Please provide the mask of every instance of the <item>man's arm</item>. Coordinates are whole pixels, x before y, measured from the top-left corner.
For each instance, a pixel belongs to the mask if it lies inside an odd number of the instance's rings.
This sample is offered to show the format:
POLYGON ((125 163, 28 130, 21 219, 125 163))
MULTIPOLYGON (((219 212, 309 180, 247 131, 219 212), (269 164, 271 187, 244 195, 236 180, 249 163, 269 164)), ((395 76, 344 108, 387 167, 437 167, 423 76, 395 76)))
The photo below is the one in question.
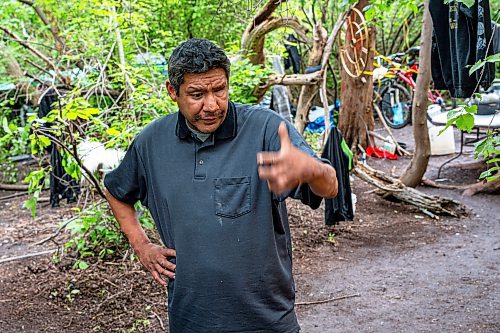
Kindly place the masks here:
POLYGON ((303 183, 307 183, 316 195, 326 198, 332 198, 337 195, 338 185, 335 169, 331 165, 324 163, 307 154, 294 146, 291 142, 289 138, 285 123, 281 123, 278 130, 281 143, 281 149, 277 152, 260 152, 257 156, 257 162, 259 166, 259 176, 263 179, 267 180, 270 190, 276 194, 280 194, 297 186, 303 183))
POLYGON ((136 216, 136 212, 133 206, 129 204, 116 199, 110 192, 106 190, 106 197, 112 211, 122 230, 141 262, 150 272, 155 280, 162 285, 166 287, 166 281, 161 277, 164 276, 171 278, 175 278, 175 264, 170 263, 167 258, 176 256, 175 250, 162 247, 151 242, 141 226, 136 216))

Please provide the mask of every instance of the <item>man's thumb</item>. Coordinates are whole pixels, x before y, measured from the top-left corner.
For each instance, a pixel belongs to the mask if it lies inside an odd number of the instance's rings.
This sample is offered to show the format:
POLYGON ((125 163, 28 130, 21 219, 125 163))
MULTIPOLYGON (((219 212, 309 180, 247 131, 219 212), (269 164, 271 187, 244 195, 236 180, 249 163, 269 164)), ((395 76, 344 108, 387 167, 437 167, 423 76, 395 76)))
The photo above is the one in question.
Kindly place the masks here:
POLYGON ((287 128, 285 122, 281 122, 278 129, 278 133, 280 138, 281 148, 281 149, 289 147, 291 144, 288 133, 287 128))

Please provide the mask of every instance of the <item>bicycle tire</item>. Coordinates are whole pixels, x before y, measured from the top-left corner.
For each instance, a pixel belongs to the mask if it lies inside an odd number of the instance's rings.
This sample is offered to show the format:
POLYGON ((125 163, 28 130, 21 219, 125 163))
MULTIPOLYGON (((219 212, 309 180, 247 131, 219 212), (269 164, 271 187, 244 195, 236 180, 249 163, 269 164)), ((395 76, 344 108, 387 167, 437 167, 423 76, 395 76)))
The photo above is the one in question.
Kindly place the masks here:
POLYGON ((383 88, 380 93, 381 98, 380 109, 383 117, 389 127, 396 129, 402 128, 408 125, 411 121, 411 113, 412 99, 408 89, 398 83, 394 83, 383 88))

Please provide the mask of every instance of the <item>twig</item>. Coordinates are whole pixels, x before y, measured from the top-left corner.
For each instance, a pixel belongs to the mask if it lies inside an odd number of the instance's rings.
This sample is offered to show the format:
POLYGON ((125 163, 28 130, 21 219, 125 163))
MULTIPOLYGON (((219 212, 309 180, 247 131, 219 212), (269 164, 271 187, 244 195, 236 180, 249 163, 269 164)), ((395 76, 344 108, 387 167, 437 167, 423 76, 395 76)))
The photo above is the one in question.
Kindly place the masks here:
POLYGON ((7 196, 1 197, 0 196, 0 201, 3 201, 18 197, 30 194, 27 192, 23 192, 21 193, 15 193, 7 196))
POLYGON ((315 301, 303 302, 296 302, 295 304, 296 306, 303 305, 309 305, 326 303, 340 300, 350 298, 356 297, 360 297, 360 294, 357 293, 357 294, 346 295, 332 298, 328 299, 315 301))
MULTIPOLYGON (((81 216, 85 211, 82 211, 81 213, 74 216, 64 222, 63 223, 56 231, 55 233, 48 237, 34 244, 36 245, 40 245, 56 237, 67 225, 81 216)), ((104 203, 104 201, 101 201, 90 207, 89 209, 94 208, 104 203)))
POLYGON ((152 313, 158 320, 163 331, 164 329, 165 331, 165 328, 162 320, 158 314, 153 311, 151 311, 152 313))
POLYGON ((47 254, 50 254, 57 251, 57 249, 50 249, 52 250, 48 250, 35 253, 28 254, 20 256, 16 256, 2 259, 0 259, 0 264, 12 261, 23 259, 31 257, 39 256, 47 254))
POLYGON ((97 313, 98 314, 101 307, 103 305, 109 301, 110 300, 117 297, 126 292, 127 292, 131 291, 127 289, 128 290, 123 290, 115 294, 110 296, 107 298, 102 302, 98 305, 95 311, 95 313, 97 313))
POLYGON ((9 191, 24 191, 28 190, 28 185, 10 184, 8 184, 0 183, 0 190, 9 191))

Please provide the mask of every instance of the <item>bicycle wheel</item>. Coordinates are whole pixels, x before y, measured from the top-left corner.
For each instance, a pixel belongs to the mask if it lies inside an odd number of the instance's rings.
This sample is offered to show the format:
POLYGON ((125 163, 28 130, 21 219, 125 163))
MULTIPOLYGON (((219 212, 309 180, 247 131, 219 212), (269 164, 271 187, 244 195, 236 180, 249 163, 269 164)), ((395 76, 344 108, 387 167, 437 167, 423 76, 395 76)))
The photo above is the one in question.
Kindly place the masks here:
POLYGON ((395 129, 404 128, 411 120, 411 110, 412 102, 410 93, 407 89, 399 84, 395 83, 384 88, 380 93, 381 101, 381 108, 382 115, 388 126, 395 129))

